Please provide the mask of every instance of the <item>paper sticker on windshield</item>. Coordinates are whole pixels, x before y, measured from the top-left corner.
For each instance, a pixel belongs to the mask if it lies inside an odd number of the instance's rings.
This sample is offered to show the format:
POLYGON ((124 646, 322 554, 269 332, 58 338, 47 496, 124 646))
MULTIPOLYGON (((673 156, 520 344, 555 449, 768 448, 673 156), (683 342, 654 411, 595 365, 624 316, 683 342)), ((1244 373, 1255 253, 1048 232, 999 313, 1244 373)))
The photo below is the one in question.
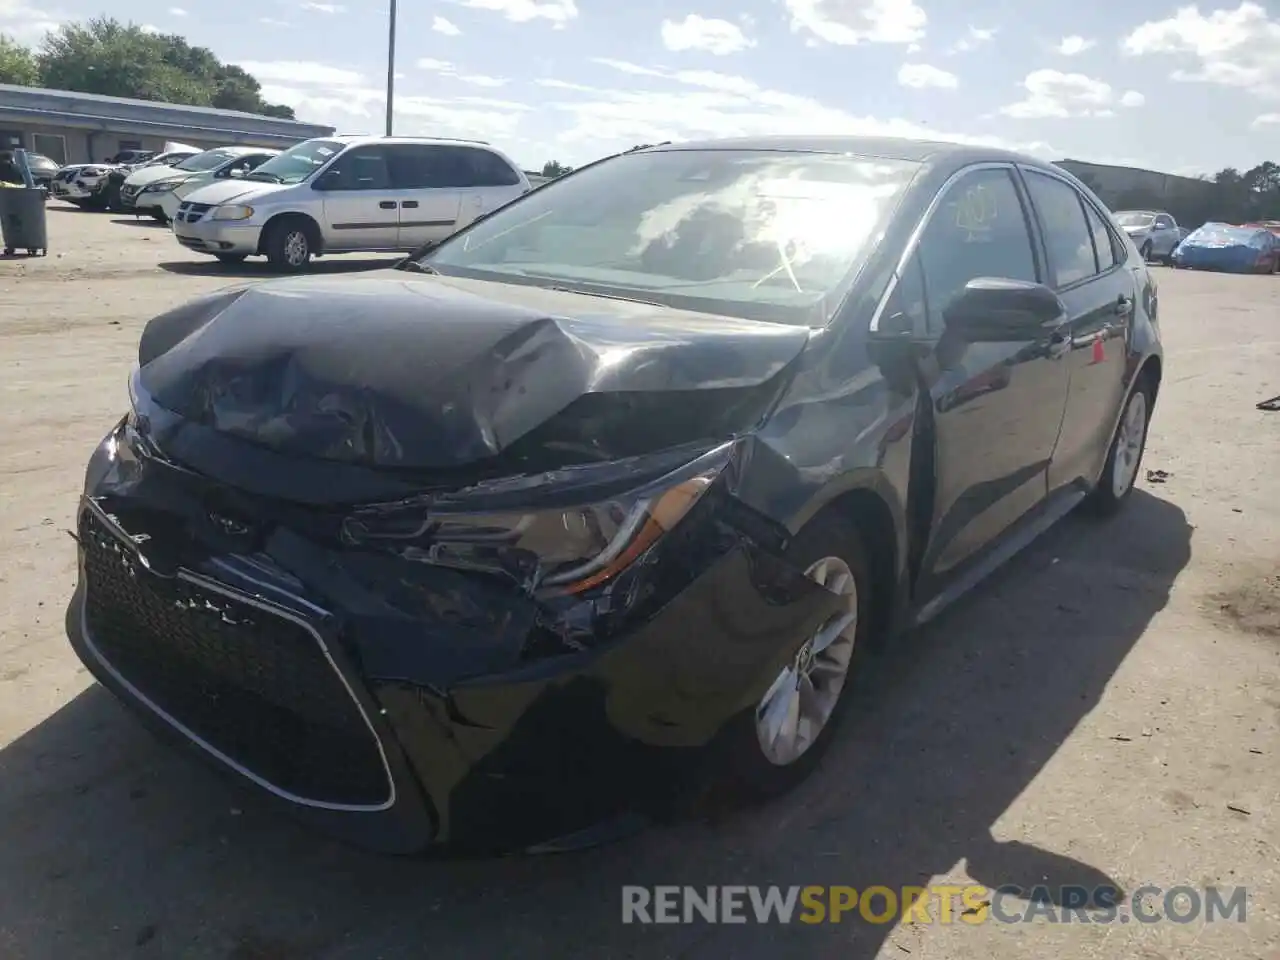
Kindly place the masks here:
POLYGON ((993 227, 999 215, 998 202, 993 192, 985 184, 977 184, 967 188, 963 194, 955 201, 955 224, 957 228, 971 234, 988 232, 993 227))

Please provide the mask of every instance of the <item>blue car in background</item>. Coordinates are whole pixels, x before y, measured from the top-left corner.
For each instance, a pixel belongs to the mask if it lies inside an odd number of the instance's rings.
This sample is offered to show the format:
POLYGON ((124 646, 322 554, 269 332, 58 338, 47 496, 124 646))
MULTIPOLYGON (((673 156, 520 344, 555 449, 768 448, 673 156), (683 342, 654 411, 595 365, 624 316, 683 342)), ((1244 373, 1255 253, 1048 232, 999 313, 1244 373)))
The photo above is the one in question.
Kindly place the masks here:
POLYGON ((1265 228, 1236 226, 1223 223, 1208 223, 1191 232, 1177 247, 1172 256, 1174 266, 1180 268, 1256 273, 1280 273, 1280 238, 1265 228))

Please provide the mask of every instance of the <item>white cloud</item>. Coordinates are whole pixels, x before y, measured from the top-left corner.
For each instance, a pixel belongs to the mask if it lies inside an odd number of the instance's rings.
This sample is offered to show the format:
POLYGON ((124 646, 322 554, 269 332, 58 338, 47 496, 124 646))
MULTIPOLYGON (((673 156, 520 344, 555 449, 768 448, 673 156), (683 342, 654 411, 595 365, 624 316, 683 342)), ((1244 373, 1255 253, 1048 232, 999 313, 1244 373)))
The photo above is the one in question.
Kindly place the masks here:
POLYGON ((276 18, 266 17, 261 17, 258 22, 266 26, 279 27, 289 26, 288 22, 276 18))
POLYGON ((271 83, 294 85, 335 87, 359 86, 365 82, 363 76, 357 72, 308 61, 277 61, 273 62, 243 61, 237 64, 264 84, 271 83))
POLYGON ((172 16, 181 18, 188 16, 188 12, 185 9, 177 7, 170 7, 167 12, 172 16))
POLYGON ((1280 99, 1280 21, 1271 19, 1262 6, 1247 0, 1233 10, 1219 9, 1205 16, 1197 6, 1182 7, 1170 18, 1142 23, 1123 40, 1122 47, 1127 54, 1137 56, 1160 54, 1178 56, 1197 61, 1197 70, 1175 69, 1170 76, 1176 81, 1201 82, 1244 89, 1260 96, 1280 99))
POLYGON ((508 79, 479 74, 463 73, 456 66, 449 62, 430 58, 423 58, 417 60, 415 65, 420 69, 455 78, 463 82, 482 87, 499 87, 508 84, 508 79))
POLYGON ((914 64, 906 63, 901 66, 896 77, 900 85, 920 89, 934 88, 939 89, 954 89, 958 87, 958 78, 953 74, 939 68, 925 64, 914 64))
POLYGON ((1057 53, 1067 56, 1073 56, 1078 55, 1096 46, 1096 40, 1088 39, 1079 35, 1070 35, 1063 38, 1056 48, 1057 53))
POLYGON ((969 26, 966 35, 950 47, 948 52, 952 54, 970 52, 992 41, 997 33, 996 28, 982 28, 969 26))
MULTIPOLYGON (((1050 69, 1040 69, 1028 74, 1023 83, 1027 96, 1022 100, 1000 108, 1000 114, 1017 119, 1033 119, 1112 116, 1117 101, 1112 87, 1105 82, 1077 73, 1065 73, 1050 69)), ((1126 108, 1139 106, 1146 100, 1137 91, 1127 91, 1117 102, 1126 108)))
POLYGON ((300 7, 304 10, 326 14, 337 14, 346 12, 346 7, 339 4, 320 2, 301 2, 300 7))
MULTIPOLYGON (((560 92, 564 96, 541 101, 540 110, 564 114, 571 124, 559 137, 567 152, 589 157, 609 149, 623 149, 637 143, 716 137, 775 134, 806 135, 818 131, 839 135, 872 135, 978 143, 1003 147, 1018 146, 999 139, 940 131, 904 120, 857 116, 803 96, 766 88, 740 76, 700 70, 664 70, 617 60, 597 59, 597 63, 633 78, 615 90, 553 79, 538 81, 545 90, 560 92)), ((1051 151, 1043 144, 1029 144, 1021 147, 1046 156, 1051 151)))
POLYGON ((48 33, 55 32, 66 19, 51 5, 29 3, 24 0, 0 0, 0 32, 20 43, 32 46, 38 46, 48 33))
POLYGON ((450 21, 441 16, 434 16, 432 26, 433 31, 449 36, 456 36, 461 33, 460 29, 450 21))
POLYGON ((1268 113, 1257 116, 1252 123, 1251 126, 1255 128, 1259 128, 1273 125, 1280 124, 1280 113, 1268 113))
POLYGON ((162 29, 153 24, 144 24, 139 27, 142 33, 150 35, 156 35, 162 33, 162 29))
POLYGON ((666 49, 675 52, 698 50, 717 55, 725 55, 741 51, 755 45, 737 25, 721 19, 705 18, 697 14, 688 14, 683 21, 663 20, 661 27, 661 35, 666 49))
POLYGON ((791 17, 792 32, 808 32, 818 41, 851 47, 863 43, 910 44, 923 38, 927 22, 926 12, 912 0, 784 0, 791 17))
POLYGON ((556 28, 563 28, 568 22, 578 18, 579 12, 574 0, 454 0, 463 6, 474 9, 500 13, 508 20, 519 23, 542 19, 549 20, 556 28))

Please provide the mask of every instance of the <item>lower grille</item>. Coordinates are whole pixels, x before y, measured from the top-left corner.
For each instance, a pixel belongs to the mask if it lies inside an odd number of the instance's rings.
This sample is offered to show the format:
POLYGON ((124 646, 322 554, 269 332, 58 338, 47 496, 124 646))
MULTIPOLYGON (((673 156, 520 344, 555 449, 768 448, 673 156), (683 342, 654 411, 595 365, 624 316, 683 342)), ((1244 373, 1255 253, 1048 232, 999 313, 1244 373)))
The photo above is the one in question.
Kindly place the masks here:
POLYGON ((78 528, 84 553, 86 633, 101 661, 155 707, 199 742, 272 791, 294 801, 315 806, 378 808, 389 804, 392 790, 383 753, 361 710, 313 633, 296 621, 188 579, 156 576, 91 510, 83 510, 78 528))

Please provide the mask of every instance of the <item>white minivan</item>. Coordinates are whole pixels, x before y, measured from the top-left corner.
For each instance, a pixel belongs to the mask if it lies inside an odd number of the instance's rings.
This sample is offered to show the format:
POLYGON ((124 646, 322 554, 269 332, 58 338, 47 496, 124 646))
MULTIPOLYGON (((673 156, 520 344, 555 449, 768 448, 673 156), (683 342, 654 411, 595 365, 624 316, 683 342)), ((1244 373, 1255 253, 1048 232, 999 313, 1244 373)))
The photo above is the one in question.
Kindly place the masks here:
POLYGON ((253 255, 265 255, 275 268, 293 273, 304 269, 313 255, 356 252, 406 252, 446 237, 476 219, 530 191, 530 183, 521 168, 500 151, 481 141, 355 136, 337 136, 306 141, 273 158, 240 179, 208 185, 186 195, 173 219, 174 236, 185 247, 233 264, 253 255))

